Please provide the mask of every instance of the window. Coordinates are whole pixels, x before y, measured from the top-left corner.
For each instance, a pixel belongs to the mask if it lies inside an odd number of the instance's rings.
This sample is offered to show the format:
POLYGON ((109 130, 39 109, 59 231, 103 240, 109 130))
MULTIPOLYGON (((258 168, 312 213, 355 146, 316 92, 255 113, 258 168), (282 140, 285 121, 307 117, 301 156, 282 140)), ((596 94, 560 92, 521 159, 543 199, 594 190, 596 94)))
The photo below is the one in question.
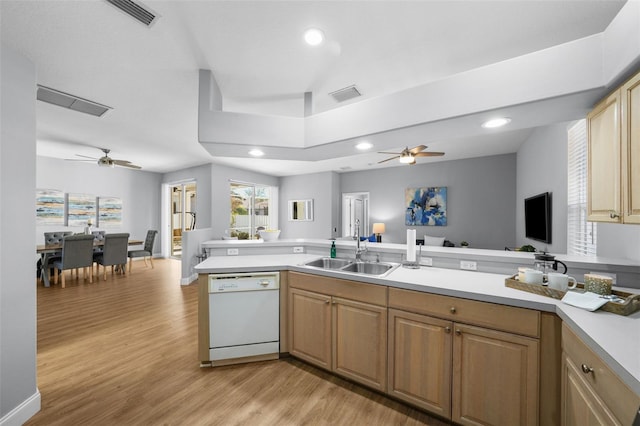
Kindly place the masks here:
POLYGON ((245 240, 248 239, 258 239, 258 229, 277 229, 277 212, 275 207, 277 204, 277 188, 246 183, 231 182, 230 186, 231 208, 230 236, 245 240))
POLYGON ((586 220, 587 216, 587 137, 586 120, 582 119, 568 129, 568 207, 567 230, 567 253, 586 256, 596 256, 597 224, 586 220))

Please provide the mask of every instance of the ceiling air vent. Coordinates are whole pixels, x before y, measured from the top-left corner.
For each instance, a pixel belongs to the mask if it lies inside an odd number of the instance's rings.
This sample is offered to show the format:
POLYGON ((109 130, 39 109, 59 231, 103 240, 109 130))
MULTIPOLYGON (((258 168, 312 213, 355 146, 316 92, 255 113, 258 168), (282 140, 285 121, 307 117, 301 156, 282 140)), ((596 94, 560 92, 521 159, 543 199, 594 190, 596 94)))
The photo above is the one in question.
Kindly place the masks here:
POLYGON ((329 93, 337 102, 341 102, 361 96, 361 94, 355 86, 356 85, 352 85, 329 93))
POLYGON ((139 3, 134 2, 130 0, 105 0, 111 4, 140 22, 147 26, 151 26, 155 19, 156 19, 156 15, 140 5, 139 3))
POLYGON ((37 99, 41 101, 69 109, 99 117, 112 108, 101 104, 84 99, 62 92, 44 86, 38 85, 37 94, 37 99))

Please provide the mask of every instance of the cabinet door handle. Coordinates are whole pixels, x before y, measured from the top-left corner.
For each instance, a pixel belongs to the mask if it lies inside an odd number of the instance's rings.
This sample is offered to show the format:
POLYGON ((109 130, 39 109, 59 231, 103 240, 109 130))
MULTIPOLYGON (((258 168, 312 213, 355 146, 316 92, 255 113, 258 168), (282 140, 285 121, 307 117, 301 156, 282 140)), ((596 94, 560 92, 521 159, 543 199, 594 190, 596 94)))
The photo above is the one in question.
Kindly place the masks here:
POLYGON ((621 216, 614 211, 610 211, 609 215, 611 219, 615 219, 620 217, 621 216))
POLYGON ((457 313, 456 312, 456 308, 457 307, 454 306, 450 307, 450 312, 453 314, 457 313))
POLYGON ((451 332, 451 328, 447 326, 444 330, 445 330, 445 334, 446 332, 447 334, 451 332))
POLYGON ((594 369, 585 364, 582 364, 581 366, 582 372, 586 374, 593 373, 594 369))
POLYGON ((329 304, 330 302, 331 301, 327 300, 326 299, 325 304, 329 304))
POLYGON ((460 329, 456 329, 455 332, 455 334, 459 336, 459 335, 463 334, 462 333, 460 329))

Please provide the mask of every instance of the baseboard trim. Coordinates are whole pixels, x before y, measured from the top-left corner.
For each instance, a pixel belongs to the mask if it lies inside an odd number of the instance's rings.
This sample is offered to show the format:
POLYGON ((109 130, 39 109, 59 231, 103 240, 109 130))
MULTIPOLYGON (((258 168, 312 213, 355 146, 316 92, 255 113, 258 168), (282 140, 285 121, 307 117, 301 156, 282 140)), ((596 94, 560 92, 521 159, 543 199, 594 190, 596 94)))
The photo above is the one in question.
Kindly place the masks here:
POLYGON ((186 278, 181 278, 180 284, 183 285, 188 285, 192 283, 198 279, 198 274, 195 273, 186 278))
POLYGON ((41 395, 38 389, 36 389, 36 393, 34 394, 0 419, 0 426, 19 426, 23 424, 41 410, 41 395))

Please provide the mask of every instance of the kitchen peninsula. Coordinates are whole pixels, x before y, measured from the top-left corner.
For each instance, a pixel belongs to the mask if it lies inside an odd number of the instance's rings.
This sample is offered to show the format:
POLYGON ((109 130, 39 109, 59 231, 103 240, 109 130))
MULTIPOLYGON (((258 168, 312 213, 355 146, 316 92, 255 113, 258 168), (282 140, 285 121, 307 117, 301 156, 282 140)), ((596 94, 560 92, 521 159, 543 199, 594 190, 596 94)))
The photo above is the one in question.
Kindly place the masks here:
MULTIPOLYGON (((403 297, 419 301, 421 295, 428 297, 430 314, 438 321, 452 321, 456 333, 478 330, 478 325, 488 329, 487 333, 513 333, 516 337, 539 344, 539 373, 536 369, 537 390, 533 404, 540 407, 539 415, 523 420, 524 424, 557 420, 554 416, 559 411, 561 366, 560 325, 565 328, 562 336, 575 334, 621 381, 631 392, 626 392, 636 406, 623 408, 627 416, 632 416, 640 402, 640 312, 625 317, 604 312, 589 312, 564 304, 560 301, 506 287, 505 279, 516 271, 518 266, 531 265, 532 254, 469 249, 450 249, 425 247, 422 252, 423 265, 428 258, 434 266, 409 269, 400 267, 382 277, 311 268, 303 264, 329 254, 330 241, 325 240, 283 240, 274 242, 240 242, 212 241, 201 244, 210 257, 195 267, 200 276, 200 307, 205 308, 207 276, 211 273, 228 273, 280 271, 283 276, 281 291, 281 353, 292 353, 291 324, 287 324, 292 294, 327 293, 330 300, 345 303, 342 295, 330 295, 333 281, 342 282, 364 291, 370 286, 387 291, 383 312, 389 312, 389 332, 391 337, 391 322, 403 297), (478 271, 459 270, 460 259, 476 261, 478 271), (454 303, 459 310, 441 311, 430 303, 454 303), (332 284, 312 292, 305 286, 315 281, 332 284), (512 312, 526 321, 508 321, 512 312), (481 318, 487 311, 498 318, 481 318), (239 255, 226 255, 228 248, 239 255)), ((599 259, 592 262, 559 256, 567 264, 572 275, 580 278, 580 271, 615 271, 619 279, 637 282, 640 267, 632 262, 604 260, 599 259)), ((406 246, 398 244, 369 244, 365 257, 369 260, 400 262, 406 246)), ((338 257, 353 257, 354 241, 337 241, 338 257)), ((464 416, 457 418, 454 388, 453 416, 429 407, 425 409, 464 424, 464 416)), ((381 390, 395 397, 393 383, 384 375, 381 390)), ((357 306, 363 305, 359 295, 351 295, 357 306)), ((387 321, 385 313, 384 324, 386 331, 387 321)), ((409 400, 414 406, 421 404, 409 400)), ((535 345, 532 353, 538 353, 535 345)), ((637 289, 628 291, 640 293, 637 289)))

